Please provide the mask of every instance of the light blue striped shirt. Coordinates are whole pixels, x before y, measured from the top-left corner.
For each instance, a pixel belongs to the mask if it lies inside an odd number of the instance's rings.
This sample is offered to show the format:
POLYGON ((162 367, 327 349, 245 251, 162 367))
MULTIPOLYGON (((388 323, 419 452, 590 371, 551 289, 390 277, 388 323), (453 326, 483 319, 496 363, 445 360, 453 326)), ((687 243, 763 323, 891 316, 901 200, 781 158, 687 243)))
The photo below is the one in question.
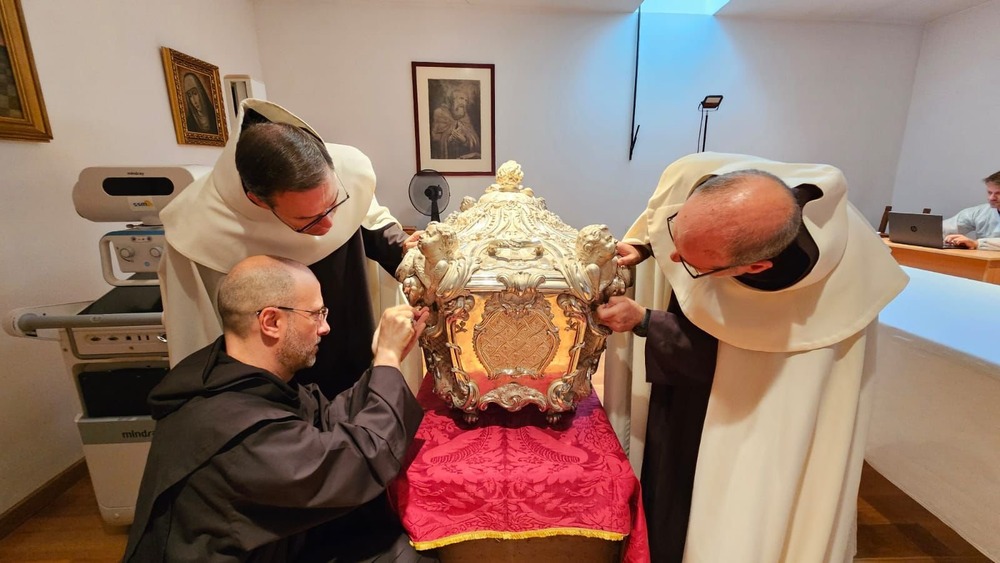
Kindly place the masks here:
POLYGON ((1000 250, 1000 210, 991 207, 989 203, 964 209, 954 216, 944 221, 943 226, 944 235, 953 234, 961 234, 973 239, 978 239, 980 250, 1000 250))

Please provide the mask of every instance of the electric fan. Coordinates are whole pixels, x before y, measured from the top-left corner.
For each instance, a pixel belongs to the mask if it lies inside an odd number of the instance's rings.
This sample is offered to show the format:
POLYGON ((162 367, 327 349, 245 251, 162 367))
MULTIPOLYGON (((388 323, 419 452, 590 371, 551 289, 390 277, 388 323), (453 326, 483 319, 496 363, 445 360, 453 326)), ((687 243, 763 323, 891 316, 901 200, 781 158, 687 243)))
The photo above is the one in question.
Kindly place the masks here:
POLYGON ((409 185, 409 198, 414 208, 422 214, 430 217, 430 220, 440 222, 440 212, 446 208, 449 202, 450 192, 448 184, 444 177, 436 171, 431 169, 423 169, 413 176, 409 185))

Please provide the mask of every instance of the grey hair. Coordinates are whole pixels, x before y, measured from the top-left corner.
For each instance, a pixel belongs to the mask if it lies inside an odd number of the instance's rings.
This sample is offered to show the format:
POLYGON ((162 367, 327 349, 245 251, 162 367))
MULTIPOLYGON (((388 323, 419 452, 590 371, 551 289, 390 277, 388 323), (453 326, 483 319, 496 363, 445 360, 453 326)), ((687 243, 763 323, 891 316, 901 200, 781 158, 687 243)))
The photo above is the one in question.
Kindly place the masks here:
POLYGON ((255 320, 255 313, 266 307, 273 306, 283 306, 294 296, 295 280, 292 274, 293 270, 304 267, 298 262, 284 258, 270 256, 273 260, 253 267, 240 269, 227 275, 220 284, 217 302, 224 332, 234 334, 240 337, 247 337, 255 320))
POLYGON ((1000 186, 1000 170, 983 179, 984 183, 988 183, 1000 186))
POLYGON ((798 204, 791 190, 783 180, 771 173, 756 169, 744 169, 716 176, 704 182, 692 192, 692 196, 697 195, 728 200, 732 192, 748 180, 755 178, 765 178, 782 187, 788 201, 788 215, 777 230, 758 224, 749 224, 745 221, 727 221, 717 226, 729 243, 727 250, 733 265, 746 265, 773 258, 792 244, 798 235, 802 222, 801 208, 798 204))

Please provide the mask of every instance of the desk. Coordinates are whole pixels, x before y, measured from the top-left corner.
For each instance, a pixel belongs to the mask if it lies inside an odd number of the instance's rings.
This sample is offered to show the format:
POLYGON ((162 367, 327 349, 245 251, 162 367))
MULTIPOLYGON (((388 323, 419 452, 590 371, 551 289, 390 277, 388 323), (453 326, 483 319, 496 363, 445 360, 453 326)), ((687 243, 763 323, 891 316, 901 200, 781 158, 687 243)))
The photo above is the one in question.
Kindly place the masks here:
POLYGON ((449 408, 433 391, 433 377, 426 376, 417 397, 427 412, 410 449, 405 469, 389 487, 389 494, 417 550, 437 549, 441 561, 571 561, 577 563, 593 561, 648 562, 649 554, 639 483, 595 393, 579 403, 575 413, 550 426, 541 412, 531 406, 511 414, 492 404, 475 425, 464 424, 460 411, 449 408))
POLYGON ((1000 410, 1000 352, 996 345, 995 322, 1000 316, 1000 286, 904 267, 911 279, 905 290, 881 312, 872 413, 865 458, 880 473, 994 561, 1000 561, 1000 410))
POLYGON ((936 249, 897 243, 884 239, 894 257, 900 265, 912 267, 989 283, 1000 284, 1000 251, 963 250, 959 249, 936 249))

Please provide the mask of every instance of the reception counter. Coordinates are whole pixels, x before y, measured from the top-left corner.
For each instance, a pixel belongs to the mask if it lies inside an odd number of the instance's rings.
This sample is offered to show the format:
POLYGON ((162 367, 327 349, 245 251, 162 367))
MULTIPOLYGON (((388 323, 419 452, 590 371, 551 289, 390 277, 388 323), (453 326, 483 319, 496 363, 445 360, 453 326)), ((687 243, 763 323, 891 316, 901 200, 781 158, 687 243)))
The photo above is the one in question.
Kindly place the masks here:
POLYGON ((909 286, 881 313, 873 414, 866 451, 868 462, 879 472, 993 560, 1000 560, 1000 344, 1000 287, 913 268, 904 268, 911 279, 909 286))
POLYGON ((956 249, 936 249, 897 243, 883 239, 890 248, 893 256, 900 265, 996 284, 1000 284, 1000 251, 991 251, 956 249))

